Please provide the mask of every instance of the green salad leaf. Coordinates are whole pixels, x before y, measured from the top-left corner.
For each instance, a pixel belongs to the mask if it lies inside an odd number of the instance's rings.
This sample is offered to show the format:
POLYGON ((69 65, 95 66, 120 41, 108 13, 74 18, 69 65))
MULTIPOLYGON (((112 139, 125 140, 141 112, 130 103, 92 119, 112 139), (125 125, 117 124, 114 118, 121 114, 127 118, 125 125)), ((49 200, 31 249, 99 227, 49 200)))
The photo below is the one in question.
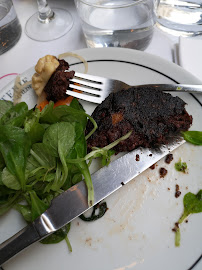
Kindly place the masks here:
POLYGON ((196 145, 202 145, 202 131, 185 131, 187 132, 182 132, 184 139, 189 142, 196 145))
POLYGON ((60 122, 54 124, 47 128, 46 132, 44 134, 43 139, 43 143, 49 147, 55 157, 59 157, 63 167, 62 168, 62 174, 58 182, 58 190, 62 187, 65 182, 68 175, 68 167, 66 161, 66 157, 69 152, 72 148, 75 142, 75 128, 74 124, 67 122, 60 122))
MULTIPOLYGON (((73 99, 70 106, 62 105, 55 108, 52 100, 41 112, 36 108, 29 110, 27 104, 22 102, 14 106, 11 102, 5 101, 0 101, 0 208, 0 216, 4 214, 12 208, 16 209, 24 218, 29 223, 33 221, 43 213, 50 205, 52 200, 57 196, 75 184, 84 179, 88 193, 88 203, 91 207, 94 203, 94 191, 91 177, 89 167, 93 158, 102 158, 103 165, 108 165, 111 157, 114 153, 112 148, 121 141, 128 138, 131 134, 130 132, 110 145, 103 148, 93 148, 91 153, 87 153, 87 140, 97 128, 97 124, 92 117, 85 113, 84 109, 76 99, 73 99), (87 121, 91 121, 93 125, 92 131, 85 136, 85 132, 87 121)), ((70 223, 42 241, 43 244, 57 243, 65 239, 70 251, 72 250, 69 240, 67 236, 70 228, 70 223)), ((106 212, 107 206, 104 211, 101 205, 99 214, 95 215, 94 220, 100 217, 106 212)))
POLYGON ((37 144, 33 144, 32 147, 31 152, 30 150, 31 156, 35 157, 34 158, 36 162, 37 161, 36 167, 40 167, 41 166, 48 169, 57 167, 56 166, 56 158, 53 154, 52 156, 52 150, 50 146, 43 143, 35 143, 37 144))
POLYGON ((0 124, 3 125, 10 125, 20 127, 22 126, 25 120, 26 116, 28 112, 28 107, 26 103, 24 102, 22 102, 18 104, 14 106, 13 106, 3 115, 2 116, 0 120, 0 124))
POLYGON ((23 129, 9 125, 0 125, 1 132, 0 135, 0 150, 5 162, 7 168, 9 172, 17 178, 22 188, 22 190, 25 190, 26 181, 25 174, 26 161, 30 151, 31 143, 27 135, 23 129))
POLYGON ((50 124, 54 124, 54 123, 58 122, 59 119, 53 114, 54 108, 53 109, 54 105, 54 102, 50 101, 48 105, 46 105, 44 109, 42 111, 40 117, 40 123, 50 124))
POLYGON ((42 200, 37 196, 36 192, 32 190, 32 191, 29 192, 31 201, 31 213, 32 221, 33 221, 44 212, 46 211, 49 205, 48 205, 42 200))
POLYGON ((31 207, 28 205, 23 205, 18 203, 13 207, 20 213, 21 213, 24 218, 27 222, 31 222, 32 220, 32 214, 31 207))
POLYGON ((88 217, 84 216, 83 214, 79 216, 83 221, 85 221, 89 222, 94 221, 102 217, 106 212, 108 208, 107 209, 107 205, 106 202, 104 202, 100 204, 95 204, 97 205, 93 206, 93 210, 90 216, 88 217), (96 214, 96 210, 98 209, 98 214, 96 214))
POLYGON ((176 246, 180 246, 180 240, 181 238, 180 233, 180 229, 179 225, 191 214, 198 213, 202 212, 202 190, 201 190, 196 194, 194 194, 190 192, 185 195, 183 201, 184 207, 184 211, 182 215, 176 224, 176 228, 174 229, 175 233, 175 244, 176 246))
POLYGON ((24 129, 25 131, 29 136, 33 144, 34 143, 40 142, 42 141, 45 130, 45 129, 43 125, 44 124, 40 124, 39 121, 41 114, 41 113, 37 108, 34 110, 30 110, 28 113, 26 118, 24 122, 24 129))
POLYGON ((69 240, 67 236, 67 235, 70 230, 70 223, 68 224, 54 233, 44 239, 40 241, 43 244, 55 244, 61 242, 63 240, 65 240, 69 249, 70 252, 72 252, 72 248, 69 240))
POLYGON ((187 169, 187 165, 186 162, 182 162, 180 158, 179 162, 175 163, 175 168, 177 171, 185 173, 187 169))
POLYGON ((3 115, 13 107, 13 103, 10 101, 0 100, 0 119, 1 119, 3 115))
POLYGON ((20 182, 18 180, 15 175, 11 174, 6 167, 5 167, 2 172, 2 183, 7 187, 14 190, 20 190, 21 188, 20 182))

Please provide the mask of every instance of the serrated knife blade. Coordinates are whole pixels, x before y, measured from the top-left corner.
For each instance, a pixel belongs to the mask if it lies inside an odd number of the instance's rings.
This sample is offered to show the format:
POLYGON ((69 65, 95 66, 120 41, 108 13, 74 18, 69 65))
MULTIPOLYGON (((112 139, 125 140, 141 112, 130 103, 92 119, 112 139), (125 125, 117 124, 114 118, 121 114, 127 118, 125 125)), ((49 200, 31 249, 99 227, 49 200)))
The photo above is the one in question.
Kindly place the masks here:
MULTIPOLYGON (((1 244, 0 245, 0 266, 4 263, 24 249, 31 245, 33 243, 41 240, 62 227, 89 209, 87 201, 87 190, 84 182, 82 180, 81 182, 73 186, 69 189, 61 194, 53 200, 50 207, 39 217, 35 221, 1 244)), ((163 145, 157 149, 144 149, 140 148, 124 155, 120 158, 110 163, 108 167, 103 167, 92 175, 92 180, 94 188, 94 205, 98 203, 127 183, 158 161, 185 142, 182 138, 178 137, 172 139, 167 145, 163 145), (135 160, 137 155, 139 155, 139 161, 135 160)))

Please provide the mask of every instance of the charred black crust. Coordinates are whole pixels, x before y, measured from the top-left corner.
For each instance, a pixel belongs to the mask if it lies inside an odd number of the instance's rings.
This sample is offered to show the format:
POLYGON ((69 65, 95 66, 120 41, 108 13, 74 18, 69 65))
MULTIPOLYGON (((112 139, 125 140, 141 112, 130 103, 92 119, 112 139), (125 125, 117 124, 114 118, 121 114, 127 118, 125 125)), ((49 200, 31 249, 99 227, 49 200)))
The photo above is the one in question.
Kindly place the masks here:
POLYGON ((69 79, 72 79, 74 75, 75 72, 74 71, 64 72, 64 71, 69 69, 69 64, 64 60, 57 60, 59 61, 59 65, 58 67, 49 80, 44 89, 45 92, 47 96, 47 100, 49 101, 51 100, 55 102, 59 101, 57 100, 62 100, 68 97, 67 93, 66 95, 66 90, 68 89, 69 85, 69 79))
MULTIPOLYGON (((98 125, 98 130, 88 139, 88 146, 89 150, 93 146, 102 147, 124 135, 131 130, 133 130, 132 135, 126 140, 117 145, 115 149, 117 152, 126 151, 130 151, 138 147, 138 146, 149 147, 167 142, 167 137, 188 129, 192 123, 192 117, 185 111, 185 102, 178 97, 173 97, 171 94, 162 92, 158 90, 152 90, 143 87, 140 91, 140 89, 131 88, 127 90, 123 90, 116 93, 112 93, 98 106, 96 108, 92 115, 98 125), (123 114, 123 120, 113 126, 112 119, 112 115, 116 113, 123 114)), ((87 128, 87 132, 92 129, 91 123, 88 123, 87 128)))

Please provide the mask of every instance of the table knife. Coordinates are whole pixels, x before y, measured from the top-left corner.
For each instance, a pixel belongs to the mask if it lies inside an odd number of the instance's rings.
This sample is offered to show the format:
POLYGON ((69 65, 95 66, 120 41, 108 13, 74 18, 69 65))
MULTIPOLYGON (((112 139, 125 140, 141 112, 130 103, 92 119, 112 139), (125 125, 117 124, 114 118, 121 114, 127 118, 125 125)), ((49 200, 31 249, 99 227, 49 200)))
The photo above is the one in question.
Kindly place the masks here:
MULTIPOLYGON (((50 207, 32 223, 24 228, 16 234, 1 244, 0 245, 0 265, 1 265, 20 252, 32 244, 44 238, 53 233, 89 209, 87 198, 87 189, 83 180, 52 200, 50 207)), ((140 148, 128 153, 112 162, 107 167, 103 167, 92 175, 92 180, 94 188, 94 205, 98 203, 117 190, 144 171, 159 160, 185 142, 181 137, 175 137, 167 145, 163 145, 155 149, 146 149, 140 148), (137 155, 139 155, 139 160, 137 159, 137 155)))

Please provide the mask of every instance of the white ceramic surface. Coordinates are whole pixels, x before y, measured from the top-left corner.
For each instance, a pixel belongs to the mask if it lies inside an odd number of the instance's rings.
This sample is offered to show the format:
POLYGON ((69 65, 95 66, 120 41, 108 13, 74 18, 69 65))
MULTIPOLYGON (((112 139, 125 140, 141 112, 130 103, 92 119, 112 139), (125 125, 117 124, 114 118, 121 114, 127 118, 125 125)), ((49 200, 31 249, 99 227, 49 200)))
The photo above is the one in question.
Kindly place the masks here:
MULTIPOLYGON (((46 269, 53 270, 57 269, 64 270, 68 269, 85 270, 126 270, 130 269, 141 270, 181 270, 202 269, 201 259, 194 268, 195 263, 202 255, 202 236, 201 232, 202 214, 196 214, 189 217, 188 222, 181 226, 181 246, 176 248, 174 244, 174 235, 172 228, 183 212, 183 196, 188 192, 197 193, 202 187, 201 147, 186 143, 173 152, 174 159, 169 165, 163 160, 159 161, 154 170, 149 169, 106 199, 109 209, 103 218, 95 222, 86 223, 78 218, 73 221, 69 237, 74 251, 70 254, 65 242, 55 245, 44 245, 37 243, 21 253, 3 266, 4 270, 42 270, 46 269), (184 174, 176 171, 173 165, 178 161, 180 157, 188 166, 188 173, 184 174), (159 171, 160 166, 165 168, 169 171, 165 178, 160 178, 159 171), (175 187, 177 183, 180 187, 181 194, 180 198, 175 198, 175 187)), ((109 49, 86 49, 75 52, 88 60, 88 73, 122 80, 130 84, 159 83, 171 83, 175 82, 192 84, 201 82, 181 68, 158 57, 134 50, 107 48, 109 49)), ((16 211, 11 211, 0 219, 0 242, 6 239, 23 227, 25 223, 16 211)), ((178 95, 187 103, 186 109, 194 117, 192 130, 202 130, 200 95, 196 98, 189 94, 179 93, 178 95)), ((23 96, 23 100, 27 101, 30 107, 34 106, 36 102, 31 87, 27 87, 27 91, 23 96)), ((66 59, 71 65, 71 69, 82 72, 84 68, 78 59, 70 59, 66 59)), ((7 100, 12 90, 13 82, 2 90, 2 95, 7 100)), ((26 76, 29 81, 35 69, 32 68, 21 75, 22 79, 26 76)), ((82 101, 87 112, 92 112, 94 105, 82 101)))

